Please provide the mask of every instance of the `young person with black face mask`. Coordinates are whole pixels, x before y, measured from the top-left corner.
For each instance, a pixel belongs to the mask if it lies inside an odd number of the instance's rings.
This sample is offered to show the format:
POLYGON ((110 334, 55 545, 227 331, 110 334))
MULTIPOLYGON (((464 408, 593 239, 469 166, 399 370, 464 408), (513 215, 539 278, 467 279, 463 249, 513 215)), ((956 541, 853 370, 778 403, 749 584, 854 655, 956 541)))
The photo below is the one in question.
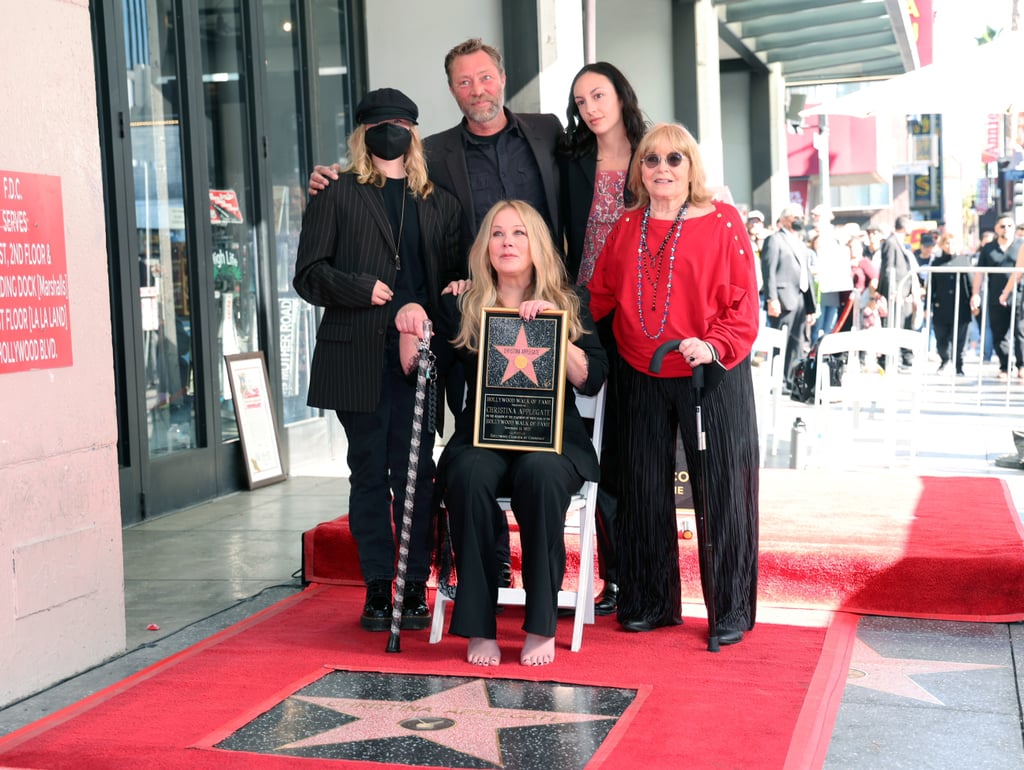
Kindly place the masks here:
POLYGON ((815 307, 811 289, 810 252, 803 238, 803 212, 800 206, 790 203, 782 209, 778 219, 778 229, 765 240, 762 249, 763 292, 768 326, 775 328, 788 327, 789 340, 784 361, 787 386, 792 388, 792 365, 804 355, 808 339, 808 317, 813 324, 815 307))
MULTIPOLYGON (((357 126, 348 139, 350 163, 336 182, 310 201, 303 217, 294 283, 298 295, 325 310, 312 360, 308 405, 335 410, 347 436, 350 477, 349 522, 368 592, 360 623, 370 631, 388 631, 392 611, 392 585, 404 503, 415 394, 415 379, 405 375, 399 359, 399 332, 420 333, 424 319, 435 318, 444 286, 465 276, 465 261, 459 247, 460 208, 455 198, 429 181, 417 128, 418 108, 404 93, 387 87, 369 92, 356 109, 357 126)), ((425 629, 431 623, 426 591, 431 555, 430 519, 434 472, 432 430, 425 428, 422 432, 404 602, 402 629, 425 629)))

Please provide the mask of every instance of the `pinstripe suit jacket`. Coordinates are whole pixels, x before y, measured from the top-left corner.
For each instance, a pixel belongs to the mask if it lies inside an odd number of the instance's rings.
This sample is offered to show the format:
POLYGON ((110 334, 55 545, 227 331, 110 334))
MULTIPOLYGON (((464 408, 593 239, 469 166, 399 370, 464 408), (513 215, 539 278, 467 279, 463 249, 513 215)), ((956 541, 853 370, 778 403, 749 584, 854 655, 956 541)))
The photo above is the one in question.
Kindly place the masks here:
MULTIPOLYGON (((358 184, 354 174, 346 173, 311 200, 304 214, 293 284, 298 294, 307 301, 327 309, 318 330, 311 368, 307 403, 313 407, 335 410, 366 412, 374 410, 379 402, 384 365, 384 346, 392 312, 390 305, 373 306, 370 299, 377 279, 394 288, 397 276, 394 237, 384 204, 382 190, 371 184, 358 184)), ((465 259, 459 251, 460 209, 455 198, 436 186, 432 195, 426 199, 414 198, 419 220, 421 251, 427 283, 428 315, 436 316, 441 291, 449 281, 465 275, 465 259)))

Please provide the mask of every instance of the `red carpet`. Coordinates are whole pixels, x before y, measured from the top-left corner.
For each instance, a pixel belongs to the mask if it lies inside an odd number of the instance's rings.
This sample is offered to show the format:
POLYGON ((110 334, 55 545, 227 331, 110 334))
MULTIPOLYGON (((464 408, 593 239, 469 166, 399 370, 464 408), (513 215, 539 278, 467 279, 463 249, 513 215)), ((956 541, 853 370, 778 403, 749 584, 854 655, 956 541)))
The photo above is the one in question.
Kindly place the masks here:
MULTIPOLYGON (((317 586, 78 704, 0 740, 0 768, 280 768, 300 766, 297 758, 213 749, 219 741, 332 669, 557 683, 636 690, 636 696, 600 745, 586 767, 817 768, 823 762, 846 677, 857 617, 839 612, 828 629, 813 626, 820 613, 772 609, 771 604, 898 616, 997 621, 1024 619, 1024 543, 1021 524, 1003 483, 994 479, 911 478, 890 474, 766 471, 762 474, 761 607, 757 628, 740 644, 713 655, 705 651, 706 623, 696 616, 680 628, 627 636, 610 616, 587 628, 581 653, 568 652, 571 619, 560 622, 556 663, 535 669, 517 665, 522 609, 508 607, 498 620, 504 665, 484 670, 464 663, 465 641, 448 635, 440 645, 428 645, 426 632, 404 633, 401 655, 383 653, 386 635, 361 632, 357 622, 362 588, 317 586)), ((696 601, 696 557, 694 541, 680 541, 680 563, 688 593, 696 601)), ((372 763, 303 758, 301 767, 381 767, 372 763)))
POLYGON ((510 608, 499 618, 504 664, 489 670, 464 663, 465 640, 448 636, 438 645, 428 645, 426 632, 404 633, 401 654, 385 654, 386 635, 361 632, 356 621, 363 592, 355 587, 314 587, 93 697, 0 740, 0 767, 90 770, 97 768, 308 768, 381 767, 369 763, 273 756, 206 748, 333 667, 350 670, 505 678, 637 689, 637 696, 586 767, 792 768, 821 766, 846 672, 855 623, 840 615, 830 629, 761 623, 743 642, 716 655, 706 652, 706 623, 690 617, 683 627, 629 636, 610 618, 602 618, 585 632, 582 652, 569 653, 570 619, 560 622, 557 659, 550 667, 526 668, 517 663, 521 616, 519 608, 510 608), (628 665, 622 653, 628 643, 628 665))
POLYGON ((818 472, 800 475, 790 471, 763 471, 762 475, 760 565, 760 594, 762 603, 778 606, 815 607, 867 614, 972 621, 998 622, 1024 620, 1024 530, 1005 483, 997 478, 915 477, 881 471, 871 475, 846 472, 818 472))
MULTIPOLYGON (((920 478, 881 471, 868 477, 859 473, 819 471, 809 473, 767 469, 762 471, 759 603, 766 606, 826 609, 869 614, 974 621, 1007 621, 1024 619, 1024 606, 1019 587, 1024 584, 1024 530, 1003 482, 993 478, 920 478)), ((355 547, 344 518, 321 525, 305 535, 304 557, 308 581, 362 584, 355 555, 355 547)), ((679 540, 685 601, 700 603, 695 540, 679 540)), ((571 578, 577 554, 570 554, 567 570, 571 578)))

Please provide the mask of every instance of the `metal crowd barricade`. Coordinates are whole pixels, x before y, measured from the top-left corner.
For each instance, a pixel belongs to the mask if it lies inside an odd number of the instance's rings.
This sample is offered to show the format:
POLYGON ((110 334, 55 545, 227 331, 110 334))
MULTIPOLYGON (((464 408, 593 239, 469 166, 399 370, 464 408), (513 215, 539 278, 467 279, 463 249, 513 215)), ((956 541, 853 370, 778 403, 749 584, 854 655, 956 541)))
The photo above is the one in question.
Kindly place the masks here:
MULTIPOLYGON (((985 345, 989 331, 988 322, 989 309, 988 294, 988 274, 1024 274, 1024 267, 977 267, 973 265, 939 266, 921 266, 901 280, 898 285, 890 273, 890 291, 888 316, 885 320, 886 325, 901 325, 906 317, 906 310, 903 302, 896 299, 904 296, 907 282, 914 280, 916 274, 925 276, 925 291, 923 310, 924 323, 922 329, 929 339, 928 350, 932 350, 932 316, 931 309, 932 287, 931 276, 937 274, 968 274, 972 287, 975 274, 982 274, 979 317, 979 364, 972 386, 976 392, 975 405, 981 408, 990 389, 984 381, 985 345)), ((1014 339, 1017 327, 1021 322, 1021 288, 1024 278, 1018 278, 1018 284, 1009 299, 1010 325, 1007 333, 1008 343, 1008 375, 1024 365, 1024 361, 1017 361, 1014 339)), ((962 308, 960 292, 956 290, 954 297, 953 335, 951 355, 954 361, 959 341, 959 320, 963 312, 972 314, 970 307, 962 308)), ((1021 402, 1024 389, 1019 393, 1014 392, 1014 377, 1010 375, 1000 389, 1003 394, 1003 405, 1009 407, 1013 401, 1021 402)), ((949 371, 948 380, 951 392, 957 392, 957 383, 954 365, 949 371)))

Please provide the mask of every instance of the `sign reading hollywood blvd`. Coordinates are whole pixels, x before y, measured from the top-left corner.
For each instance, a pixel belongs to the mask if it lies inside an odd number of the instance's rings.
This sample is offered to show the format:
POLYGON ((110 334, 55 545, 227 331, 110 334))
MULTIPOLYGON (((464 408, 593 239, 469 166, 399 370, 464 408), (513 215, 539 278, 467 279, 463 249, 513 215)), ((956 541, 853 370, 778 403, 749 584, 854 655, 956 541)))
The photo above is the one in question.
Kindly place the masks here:
POLYGON ((477 380, 474 445, 500 449, 561 452, 563 419, 567 338, 566 313, 562 311, 546 311, 528 323, 518 316, 518 311, 499 308, 484 308, 481 322, 481 354, 477 380))
POLYGON ((0 170, 0 374, 36 369, 72 366, 72 352, 62 196, 60 177, 0 170))

